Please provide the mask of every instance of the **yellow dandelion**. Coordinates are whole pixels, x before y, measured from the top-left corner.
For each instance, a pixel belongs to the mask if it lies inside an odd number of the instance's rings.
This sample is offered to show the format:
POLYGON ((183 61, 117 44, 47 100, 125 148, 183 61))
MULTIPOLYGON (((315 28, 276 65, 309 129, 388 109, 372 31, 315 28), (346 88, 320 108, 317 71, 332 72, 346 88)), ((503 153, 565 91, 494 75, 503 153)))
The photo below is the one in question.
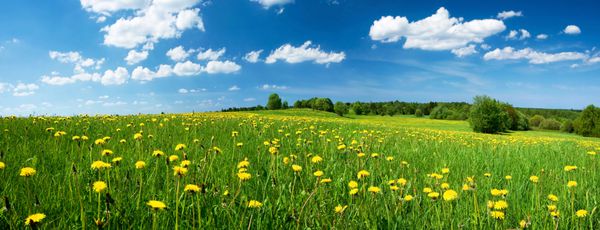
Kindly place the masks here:
POLYGON ((20 176, 25 177, 30 177, 35 175, 36 174, 36 170, 34 168, 30 167, 25 167, 20 170, 20 176))
POLYGON ((576 211, 576 216, 582 218, 586 217, 588 215, 588 211, 583 209, 576 211))
POLYGON ((564 167, 564 171, 568 172, 572 171, 577 170, 577 168, 579 167, 575 166, 568 165, 564 167))
POLYGON ((300 172, 302 171, 302 167, 298 165, 294 164, 293 166, 292 164, 292 170, 295 172, 300 172))
POLYGON ((555 202, 557 202, 559 200, 557 196, 553 194, 550 194, 547 196, 548 200, 555 202))
POLYGON ((458 193, 456 191, 449 189, 444 192, 442 196, 445 201, 452 201, 458 198, 458 193))
POLYGON ((115 157, 117 158, 113 158, 111 161, 111 162, 116 164, 120 163, 123 159, 122 157, 115 157))
POLYGON ((186 147, 186 145, 184 144, 177 144, 175 148, 176 151, 184 150, 186 147))
POLYGON ((503 220, 505 217, 505 216, 504 212, 500 211, 491 211, 490 214, 492 218, 499 220, 503 220))
POLYGON ((159 150, 154 150, 152 154, 152 156, 156 157, 160 157, 165 155, 163 151, 159 150))
POLYGON ((30 215, 25 219, 25 225, 30 226, 35 225, 41 222, 46 216, 45 214, 41 213, 38 213, 30 215))
POLYGON ((427 188, 426 186, 423 190, 424 193, 430 193, 434 191, 430 188, 428 186, 427 188))
POLYGON ((242 181, 246 181, 251 179, 251 174, 249 173, 244 172, 240 172, 238 173, 237 174, 238 178, 242 181))
POLYGON ((568 181, 567 186, 568 188, 572 188, 577 186, 579 184, 575 181, 568 181))
POLYGON ((141 133, 135 133, 133 137, 135 140, 141 140, 143 136, 141 133))
POLYGON ((351 180, 348 184, 349 188, 353 189, 358 187, 358 183, 357 182, 352 180, 352 182, 351 180))
POLYGON ((370 186, 367 191, 376 194, 374 193, 378 193, 382 190, 378 187, 374 186, 370 186))
POLYGON ((539 177, 534 175, 530 176, 529 180, 534 183, 538 183, 539 179, 539 177))
POLYGON ((173 162, 178 160, 180 158, 176 155, 172 155, 170 156, 169 157, 169 162, 173 162))
POLYGON ((166 208, 166 206, 163 202, 155 200, 151 200, 146 203, 146 204, 152 208, 154 210, 162 210, 166 208))
POLYGON ((200 191, 200 187, 194 184, 189 184, 185 186, 184 189, 185 192, 194 193, 196 193, 200 191))
POLYGON ((404 201, 408 202, 412 200, 413 200, 413 196, 411 195, 405 195, 403 199, 404 201))
POLYGON ((494 204, 493 208, 497 210, 503 210, 507 208, 508 208, 508 204, 507 202, 503 200, 499 200, 499 201, 494 202, 494 204))
POLYGON ((320 182, 321 184, 330 183, 332 182, 332 179, 328 178, 323 178, 325 179, 321 179, 320 182))
POLYGON ((91 168, 95 170, 98 170, 106 168, 110 168, 111 166, 111 164, 109 163, 107 163, 103 161, 95 161, 91 164, 91 168))
POLYGON ((93 183, 93 189, 96 193, 100 193, 107 189, 107 184, 105 182, 101 181, 97 181, 93 183))
POLYGON ((451 186, 447 183, 443 183, 439 186, 443 189, 447 189, 451 186))
POLYGON ((6 167, 5 163, 0 161, 0 170, 4 169, 6 167))
POLYGON ((403 186, 405 186, 407 184, 407 180, 403 178, 401 178, 397 180, 397 183, 403 186))
POLYGON ((177 166, 175 166, 174 168, 173 166, 174 176, 184 176, 186 173, 187 175, 188 169, 183 167, 177 166))
POLYGON ((316 171, 312 174, 316 177, 320 177, 324 175, 324 172, 320 170, 316 171))
POLYGON ((237 168, 239 169, 240 168, 246 168, 248 167, 250 163, 247 159, 246 157, 245 159, 237 164, 237 168))
POLYGON ((137 161, 135 164, 135 168, 137 169, 141 169, 145 168, 146 163, 143 161, 137 161))
POLYGON ((357 188, 353 188, 355 189, 351 189, 349 192, 350 195, 354 195, 358 193, 359 189, 357 188))
POLYGON ((323 161, 323 158, 317 155, 317 156, 312 157, 311 160, 312 163, 319 163, 323 161))
POLYGON ((370 173, 369 172, 365 170, 362 170, 357 173, 357 177, 358 179, 362 179, 370 175, 370 173))
POLYGON ((279 150, 275 147, 273 146, 271 147, 270 147, 268 151, 269 151, 269 153, 273 155, 277 155, 279 150))
POLYGON ((439 193, 437 192, 431 192, 427 194, 428 197, 432 199, 437 199, 439 197, 439 193))
POLYGON ((259 208, 263 206, 264 205, 260 202, 255 200, 251 200, 249 201, 247 206, 250 208, 259 208))
POLYGON ((447 174, 451 171, 450 170, 449 168, 442 168, 441 172, 443 173, 441 174, 447 174))
POLYGON ((342 214, 348 206, 348 205, 341 206, 343 205, 341 205, 337 205, 334 210, 336 214, 342 214))

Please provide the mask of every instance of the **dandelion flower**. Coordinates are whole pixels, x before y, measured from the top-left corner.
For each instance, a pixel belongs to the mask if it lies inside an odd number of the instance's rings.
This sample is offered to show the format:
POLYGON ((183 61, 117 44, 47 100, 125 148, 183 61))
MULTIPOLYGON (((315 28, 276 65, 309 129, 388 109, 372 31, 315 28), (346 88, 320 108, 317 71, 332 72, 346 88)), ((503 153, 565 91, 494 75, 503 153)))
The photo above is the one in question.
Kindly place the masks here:
POLYGON ((358 179, 362 179, 370 175, 370 173, 369 172, 365 170, 362 170, 357 173, 357 177, 358 179))
POLYGON ((189 184, 185 186, 184 190, 185 192, 196 193, 200 191, 200 187, 194 184, 189 184))
POLYGON ((292 170, 295 172, 300 172, 302 171, 302 167, 298 165, 294 164, 293 166, 292 164, 292 170))
POLYGON ((107 189, 107 184, 105 182, 101 181, 97 181, 93 183, 93 189, 96 193, 100 193, 107 189))
POLYGON ((191 161, 189 160, 183 160, 180 164, 181 167, 183 167, 187 168, 191 163, 191 161))
POLYGON ((577 211, 576 212, 576 216, 582 218, 587 216, 588 214, 587 210, 582 209, 577 211))
POLYGON ((46 216, 45 214, 41 213, 37 213, 29 216, 25 219, 25 225, 30 226, 30 225, 34 225, 40 223, 46 216))
POLYGON ((351 189, 349 192, 350 195, 354 195, 358 193, 359 189, 357 188, 353 188, 355 189, 351 189))
POLYGON ((346 145, 344 144, 340 144, 342 145, 338 145, 337 148, 339 150, 345 150, 346 149, 346 145))
POLYGON ((169 162, 173 162, 178 160, 180 158, 176 155, 172 155, 170 156, 169 157, 169 162))
POLYGON ((324 172, 320 170, 316 171, 312 174, 316 177, 320 177, 324 175, 324 172))
POLYGON ((427 188, 426 186, 423 190, 424 193, 430 193, 434 191, 430 188, 428 186, 427 188))
POLYGON ((433 199, 437 199, 439 197, 439 193, 437 192, 431 192, 427 194, 429 198, 433 199))
POLYGON ((557 210, 557 206, 555 205, 547 205, 547 208, 549 212, 552 212, 557 210))
POLYGON ((556 211, 550 212, 550 214, 552 217, 557 218, 560 216, 560 213, 557 209, 556 211))
POLYGON ((450 170, 449 168, 442 168, 441 172, 443 173, 441 174, 447 174, 451 171, 450 170))
POLYGON ((0 162, 0 170, 4 169, 6 166, 4 162, 0 162))
POLYGON ((135 168, 137 169, 141 169, 145 168, 146 163, 143 161, 137 161, 135 164, 135 168))
POLYGON ((405 186, 407 184, 407 180, 403 178, 401 178, 397 180, 397 183, 403 186, 405 186))
POLYGON ((245 159, 237 164, 237 168, 239 169, 240 168, 246 168, 248 167, 250 163, 247 159, 246 157, 245 159))
POLYGON ((240 172, 238 173, 237 174, 238 178, 242 181, 246 181, 251 179, 251 174, 249 173, 244 172, 240 172))
POLYGON ((357 182, 352 180, 352 182, 351 180, 348 184, 349 188, 353 189, 358 187, 358 183, 357 182))
POLYGON ((534 175, 530 176, 529 180, 534 183, 538 183, 539 179, 539 177, 534 175))
POLYGON ((123 158, 121 157, 118 157, 114 158, 110 161, 113 163, 117 164, 121 162, 123 158))
POLYGON ((328 178, 323 178, 325 179, 321 179, 320 182, 321 184, 330 183, 332 182, 332 179, 328 178))
POLYGON ((471 187, 469 185, 465 184, 463 184, 462 189, 463 191, 467 191, 471 190, 471 187))
POLYGON ((503 210, 507 208, 508 208, 508 204, 507 202, 503 200, 499 200, 499 201, 494 202, 494 204, 493 208, 497 210, 503 210))
POLYGON ((511 180, 512 178, 512 176, 510 175, 508 175, 506 176, 505 177, 506 180, 511 180))
POLYGON ((528 224, 529 223, 525 220, 521 220, 519 223, 520 228, 523 229, 527 228, 528 224))
POLYGON ((412 199, 413 201, 413 196, 411 195, 407 195, 405 196, 404 196, 403 200, 407 202, 411 201, 412 199))
POLYGON ((184 150, 186 147, 186 145, 184 144, 177 144, 175 148, 176 151, 184 150))
POLYGON ((568 172, 572 171, 577 170, 577 168, 579 167, 575 166, 568 165, 564 167, 564 171, 568 172))
POLYGON ((154 210, 162 210, 166 208, 166 206, 163 202, 155 200, 151 200, 147 202, 147 205, 151 207, 154 210))
POLYGON ((491 177, 491 173, 485 173, 484 176, 487 177, 491 177))
POLYGON ((272 146, 273 147, 270 147, 268 151, 269 151, 269 153, 273 155, 277 155, 278 153, 278 149, 276 147, 272 146))
POLYGON ((443 183, 439 186, 443 189, 447 189, 451 186, 447 183, 443 183))
POLYGON ((342 214, 348 206, 348 205, 341 206, 343 205, 341 205, 337 205, 334 210, 336 214, 342 214))
POLYGON ((264 205, 260 202, 255 200, 251 200, 249 201, 247 206, 250 208, 259 208, 263 206, 264 205))
POLYGON ((319 163, 323 161, 323 158, 317 155, 318 156, 315 156, 311 158, 311 162, 317 164, 315 163, 319 163))
POLYGON ((25 167, 20 170, 20 176, 25 177, 30 177, 35 175, 36 174, 36 170, 34 168, 30 167, 25 167))
POLYGON ((557 196, 553 194, 550 194, 547 196, 548 200, 555 202, 557 202, 559 200, 557 196))
POLYGON ((505 216, 504 212, 500 211, 491 211, 490 214, 492 218, 499 220, 503 220, 505 217, 505 216))
POLYGON ((452 201, 458 198, 458 193, 455 191, 451 189, 447 190, 443 193, 443 199, 446 201, 452 201))
POLYGON ((152 156, 156 157, 160 157, 165 155, 163 151, 159 150, 154 150, 152 154, 152 156))
POLYGON ((112 164, 101 161, 95 161, 91 164, 91 168, 95 170, 98 170, 106 168, 110 168, 112 164))
POLYGON ((186 174, 187 174, 188 170, 188 169, 183 167, 177 166, 176 165, 173 169, 174 173, 174 176, 182 176, 186 174))
POLYGON ((143 136, 141 133, 135 133, 133 137, 135 140, 141 140, 143 136))
POLYGON ((368 191, 372 193, 378 193, 382 190, 380 188, 375 186, 372 186, 368 188, 368 191))
POLYGON ((572 188, 577 186, 579 184, 575 181, 568 181, 567 186, 568 188, 572 188))

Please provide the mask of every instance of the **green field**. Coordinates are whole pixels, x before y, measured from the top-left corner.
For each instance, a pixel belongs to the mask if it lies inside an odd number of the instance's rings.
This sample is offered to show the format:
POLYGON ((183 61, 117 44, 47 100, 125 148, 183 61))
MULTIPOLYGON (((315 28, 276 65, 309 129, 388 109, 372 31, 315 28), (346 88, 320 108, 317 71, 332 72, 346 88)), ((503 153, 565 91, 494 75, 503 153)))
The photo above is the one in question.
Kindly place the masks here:
POLYGON ((109 229, 281 229, 329 229, 334 228, 365 229, 512 229, 524 227, 535 229, 600 229, 598 156, 600 140, 556 132, 530 131, 493 135, 472 133, 466 121, 435 120, 408 116, 361 116, 339 117, 331 113, 295 109, 270 111, 124 116, 0 118, 0 196, 4 196, 4 207, 0 213, 0 229, 19 229, 25 226, 44 229, 84 229, 101 227, 109 229), (26 218, 37 212, 46 216, 39 224, 26 225, 26 218), (151 208, 147 203, 151 200, 163 202, 167 208, 151 208), (34 168, 36 174, 28 176, 21 170, 26 167, 34 168), (107 162, 107 168, 95 169, 97 161, 107 162), (107 188, 92 185, 98 181, 106 182, 107 188), (164 156, 152 156, 156 149, 164 152, 164 156), (137 161, 143 161, 146 166, 136 168, 137 161), (197 185, 200 191, 192 192, 194 187, 186 185, 197 185), (185 148, 176 150, 181 143, 185 148))

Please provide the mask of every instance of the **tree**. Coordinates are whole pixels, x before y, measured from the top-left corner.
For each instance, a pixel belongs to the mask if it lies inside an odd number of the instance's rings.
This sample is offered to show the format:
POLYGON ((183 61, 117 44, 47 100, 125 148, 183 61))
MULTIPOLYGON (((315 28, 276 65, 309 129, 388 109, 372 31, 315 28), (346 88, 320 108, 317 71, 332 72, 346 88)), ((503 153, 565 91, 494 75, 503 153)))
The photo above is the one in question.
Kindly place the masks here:
POLYGON ((418 117, 423 117, 423 111, 422 113, 421 109, 416 109, 415 112, 415 116, 418 117))
POLYGON ((600 108, 598 108, 593 105, 588 105, 574 122, 574 127, 575 133, 583 136, 587 136, 600 137, 600 108))
POLYGON ((284 101, 282 105, 282 109, 288 109, 289 107, 289 105, 287 101, 284 101))
POLYGON ((282 103, 281 99, 278 94, 274 93, 270 95, 267 104, 267 109, 272 110, 277 110, 282 108, 282 103))
POLYGON ((550 118, 549 119, 545 119, 540 123, 539 128, 549 130, 559 130, 561 125, 561 123, 554 119, 550 118))
POLYGON ((534 116, 530 118, 529 122, 531 126, 535 127, 539 127, 541 123, 542 123, 545 118, 543 116, 539 115, 534 115, 534 116))
POLYGON ((311 108, 318 110, 324 111, 333 112, 333 105, 332 101, 328 98, 317 98, 314 102, 313 107, 311 108))
POLYGON ((504 105, 498 101, 487 96, 476 96, 470 110, 470 116, 469 122, 472 128, 475 132, 488 133, 498 133, 506 131, 510 122, 508 115, 504 108, 504 105))
POLYGON ((560 131, 568 133, 572 133, 574 132, 574 128, 573 121, 571 120, 566 120, 561 124, 560 131))
POLYGON ((363 113, 362 106, 360 102, 354 102, 352 105, 352 109, 356 115, 362 115, 363 113))
POLYGON ((341 102, 336 102, 334 106, 334 112, 340 116, 344 116, 343 115, 348 113, 348 107, 345 103, 341 102))

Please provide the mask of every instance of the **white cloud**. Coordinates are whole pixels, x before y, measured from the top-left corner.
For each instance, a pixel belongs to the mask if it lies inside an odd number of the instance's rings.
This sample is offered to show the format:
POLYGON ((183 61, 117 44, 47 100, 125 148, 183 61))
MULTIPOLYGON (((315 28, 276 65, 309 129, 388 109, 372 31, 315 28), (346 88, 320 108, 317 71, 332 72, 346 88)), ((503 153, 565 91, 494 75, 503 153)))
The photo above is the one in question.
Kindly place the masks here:
POLYGON ((299 47, 295 47, 290 44, 283 45, 270 53, 270 55, 266 58, 265 63, 270 64, 277 62, 277 60, 283 60, 289 63, 298 63, 308 61, 313 61, 314 63, 321 64, 338 63, 345 59, 345 52, 326 52, 321 50, 319 46, 311 46, 312 42, 307 40, 304 44, 299 47))
POLYGON ((523 15, 521 11, 516 11, 510 10, 512 11, 503 11, 497 14, 497 18, 503 20, 514 17, 519 17, 523 16, 523 15))
POLYGON ((134 16, 123 18, 119 18, 114 24, 104 27, 101 31, 105 32, 104 41, 105 45, 131 49, 136 47, 141 44, 155 43, 162 39, 178 38, 186 29, 197 28, 201 31, 205 30, 197 8, 189 9, 199 2, 199 0, 154 0, 151 4, 135 11, 134 16))
POLYGON ((101 84, 106 85, 120 85, 126 83, 129 76, 128 70, 122 67, 119 67, 115 70, 106 70, 104 74, 101 78, 100 80, 101 84))
POLYGON ((203 71, 207 72, 209 74, 215 74, 222 73, 227 74, 236 72, 240 70, 242 66, 240 66, 234 62, 230 61, 211 61, 207 63, 206 67, 203 68, 203 71))
POLYGON ((160 65, 157 71, 156 72, 149 69, 145 67, 139 66, 135 68, 132 72, 131 77, 131 79, 139 81, 151 81, 157 78, 163 78, 172 75, 173 71, 170 65, 160 65))
POLYGON ((182 46, 178 46, 176 47, 171 49, 167 51, 166 55, 172 60, 178 62, 180 62, 186 60, 189 56, 192 50, 190 50, 186 51, 182 46))
POLYGON ((27 96, 35 94, 35 90, 36 92, 39 88, 39 86, 35 84, 32 83, 28 84, 23 83, 19 83, 12 89, 13 93, 13 96, 27 96))
POLYGON ((85 82, 86 81, 91 81, 98 82, 100 81, 102 77, 100 74, 96 73, 92 73, 80 72, 82 73, 77 73, 69 77, 56 76, 54 75, 48 76, 46 75, 42 76, 41 81, 44 83, 51 85, 60 85, 71 84, 75 83, 79 81, 85 82))
POLYGON ((461 18, 450 18, 449 12, 443 7, 440 7, 435 14, 421 20, 413 22, 409 22, 407 18, 398 16, 394 17, 390 16, 381 17, 379 20, 375 20, 370 28, 369 36, 373 40, 386 43, 398 41, 404 37, 406 40, 403 46, 405 49, 412 48, 427 50, 450 50, 467 46, 470 43, 482 43, 484 39, 505 30, 506 27, 502 21, 494 19, 478 19, 469 21, 465 21, 461 18))
POLYGON ((183 62, 178 63, 174 66, 173 71, 177 76, 188 76, 197 75, 201 73, 202 67, 198 64, 190 62, 192 61, 187 61, 182 63, 183 62))
POLYGON ((228 90, 229 91, 238 91, 241 89, 236 85, 231 86, 228 90))
POLYGON ((142 8, 148 4, 149 0, 81 0, 81 5, 86 11, 91 12, 108 15, 111 13, 122 10, 134 10, 142 8))
POLYGON ((519 29, 521 30, 511 30, 507 36, 506 39, 513 40, 517 39, 522 40, 524 40, 531 37, 531 35, 528 31, 524 29, 519 29), (519 33, 521 34, 519 37, 519 33))
POLYGON ((492 47, 490 45, 483 43, 485 44, 482 44, 480 45, 481 49, 486 50, 488 50, 492 47))
POLYGON ((540 64, 556 62, 565 61, 579 60, 583 60, 587 59, 588 55, 583 53, 577 52, 569 52, 551 53, 539 52, 532 49, 528 48, 517 50, 511 47, 506 47, 502 49, 496 49, 492 51, 488 52, 483 56, 484 60, 508 60, 527 59, 532 64, 540 64))
POLYGON ((80 73, 84 72, 84 68, 89 68, 93 67, 95 69, 100 69, 103 64, 105 60, 104 58, 98 59, 86 58, 82 56, 79 52, 72 51, 66 52, 53 51, 49 51, 49 57, 53 60, 57 60, 62 63, 75 64, 74 71, 76 73, 80 73))
POLYGON ((579 27, 575 25, 568 25, 563 31, 564 33, 572 35, 576 35, 581 33, 581 31, 579 27))
POLYGON ((293 0, 249 0, 252 2, 256 2, 263 6, 263 8, 267 9, 275 5, 277 5, 282 6, 286 4, 292 3, 295 1, 293 0))
POLYGON ((98 97, 100 99, 107 99, 110 97, 107 95, 103 95, 98 97))
POLYGON ((245 102, 249 102, 256 101, 256 99, 254 98, 244 98, 243 101, 245 102))
POLYGON ((186 94, 190 91, 186 90, 188 89, 182 88, 178 90, 178 93, 182 94, 186 94))
POLYGON ((119 106, 127 105, 127 103, 122 101, 119 101, 115 102, 104 102, 102 105, 106 107, 119 106))
POLYGON ((96 19, 96 23, 102 23, 106 21, 107 17, 105 16, 100 16, 96 19))
POLYGON ((590 58, 586 61, 589 63, 600 63, 600 56, 597 56, 595 57, 590 58))
POLYGON ((548 35, 546 34, 538 34, 536 37, 536 39, 540 40, 544 40, 548 38, 548 35))
POLYGON ((283 86, 275 85, 264 84, 264 85, 258 87, 259 89, 266 90, 285 90, 289 88, 287 86, 283 86))
POLYGON ((474 54, 478 52, 475 45, 471 44, 471 45, 461 48, 459 48, 451 50, 452 53, 459 57, 463 57, 468 56, 474 54))
POLYGON ((10 89, 13 87, 10 84, 6 83, 1 83, 0 81, 0 94, 2 94, 2 93, 10 91, 10 89))
POLYGON ((144 50, 144 51, 139 52, 135 50, 130 50, 124 60, 126 61, 128 65, 133 65, 138 63, 142 61, 147 59, 148 55, 148 51, 144 50))
POLYGON ((201 89, 190 89, 180 88, 178 91, 178 93, 182 94, 193 93, 197 93, 206 91, 207 90, 203 88, 201 89))
POLYGON ((254 63, 258 62, 261 54, 263 52, 262 48, 261 50, 252 51, 247 53, 244 57, 244 60, 248 61, 246 62, 254 63))
POLYGON ((209 49, 198 53, 197 58, 199 60, 216 60, 220 58, 226 51, 226 48, 222 48, 219 50, 215 50, 209 49))

